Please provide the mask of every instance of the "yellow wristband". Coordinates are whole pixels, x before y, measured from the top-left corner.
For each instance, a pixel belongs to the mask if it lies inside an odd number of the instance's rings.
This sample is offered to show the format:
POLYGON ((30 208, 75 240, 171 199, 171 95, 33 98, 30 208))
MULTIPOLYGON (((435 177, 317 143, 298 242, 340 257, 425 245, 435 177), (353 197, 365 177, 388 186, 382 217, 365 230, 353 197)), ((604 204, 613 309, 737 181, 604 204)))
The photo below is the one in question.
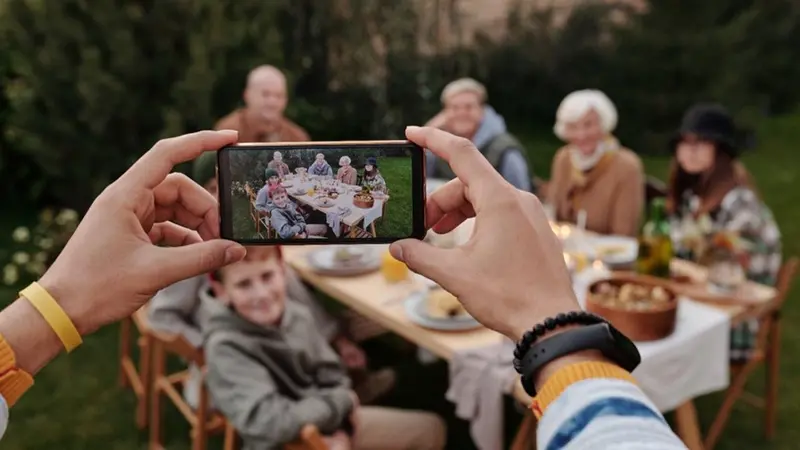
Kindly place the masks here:
POLYGON ((61 341, 67 352, 70 352, 82 343, 82 339, 73 323, 61 307, 45 289, 38 282, 33 282, 18 294, 27 299, 39 312, 50 326, 61 341))

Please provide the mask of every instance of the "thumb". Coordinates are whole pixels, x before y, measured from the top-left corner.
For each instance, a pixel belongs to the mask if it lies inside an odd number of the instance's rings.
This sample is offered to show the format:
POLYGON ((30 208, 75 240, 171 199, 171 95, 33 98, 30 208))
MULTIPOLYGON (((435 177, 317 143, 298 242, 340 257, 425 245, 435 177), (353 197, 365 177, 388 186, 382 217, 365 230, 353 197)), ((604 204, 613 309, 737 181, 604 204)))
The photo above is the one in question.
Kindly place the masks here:
POLYGON ((448 285, 448 273, 457 273, 451 263, 455 259, 454 254, 459 249, 442 249, 422 241, 414 239, 407 239, 390 244, 390 252, 394 258, 405 263, 411 270, 424 276, 443 286, 448 285))
POLYGON ((156 270, 155 279, 159 279, 160 289, 179 281, 214 271, 224 266, 238 261, 245 257, 246 251, 242 245, 231 241, 216 239, 178 247, 163 247, 159 248, 162 252, 158 261, 152 268, 156 270))

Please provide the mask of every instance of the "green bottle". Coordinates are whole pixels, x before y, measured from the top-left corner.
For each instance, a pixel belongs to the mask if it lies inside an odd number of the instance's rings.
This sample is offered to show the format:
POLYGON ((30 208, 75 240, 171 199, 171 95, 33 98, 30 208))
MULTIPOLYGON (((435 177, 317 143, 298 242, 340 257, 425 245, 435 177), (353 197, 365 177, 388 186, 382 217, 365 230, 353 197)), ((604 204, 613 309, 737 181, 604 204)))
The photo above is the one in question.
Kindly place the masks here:
POLYGON ((666 278, 670 277, 670 263, 673 257, 673 251, 670 233, 670 226, 666 211, 665 198, 656 198, 651 203, 647 222, 643 225, 639 238, 639 247, 637 260, 635 266, 637 273, 666 278))

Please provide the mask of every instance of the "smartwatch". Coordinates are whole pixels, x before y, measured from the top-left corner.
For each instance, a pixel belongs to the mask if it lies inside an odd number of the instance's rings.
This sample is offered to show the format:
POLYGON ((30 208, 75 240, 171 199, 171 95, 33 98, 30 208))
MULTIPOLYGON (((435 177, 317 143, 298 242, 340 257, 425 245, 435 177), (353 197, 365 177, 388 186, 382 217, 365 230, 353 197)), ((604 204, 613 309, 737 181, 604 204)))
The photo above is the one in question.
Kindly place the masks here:
POLYGON ((641 362, 641 357, 634 343, 608 323, 604 322, 571 329, 537 342, 528 349, 520 363, 523 387, 528 394, 535 398, 536 390, 534 383, 535 377, 539 370, 547 364, 559 358, 578 352, 586 350, 598 350, 608 359, 628 372, 632 372, 641 362))

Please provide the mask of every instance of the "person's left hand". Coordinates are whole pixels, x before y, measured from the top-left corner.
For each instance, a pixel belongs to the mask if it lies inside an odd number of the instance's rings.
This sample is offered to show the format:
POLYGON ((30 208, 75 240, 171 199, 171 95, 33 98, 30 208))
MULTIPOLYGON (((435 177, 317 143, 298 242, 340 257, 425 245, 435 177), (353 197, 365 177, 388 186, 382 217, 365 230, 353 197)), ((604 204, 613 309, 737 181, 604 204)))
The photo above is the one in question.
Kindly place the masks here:
POLYGON ((205 151, 215 150, 237 141, 237 132, 227 131, 204 131, 160 141, 117 180, 106 188, 95 200, 64 249, 39 282, 56 300, 75 324, 80 334, 85 335, 104 325, 131 315, 159 290, 178 281, 209 272, 244 258, 245 248, 236 243, 219 239, 218 204, 211 194, 182 174, 170 172, 176 164, 194 159, 205 151))
POLYGON ((350 340, 342 337, 336 340, 336 348, 346 368, 351 369, 362 369, 366 367, 366 356, 363 350, 350 340))

